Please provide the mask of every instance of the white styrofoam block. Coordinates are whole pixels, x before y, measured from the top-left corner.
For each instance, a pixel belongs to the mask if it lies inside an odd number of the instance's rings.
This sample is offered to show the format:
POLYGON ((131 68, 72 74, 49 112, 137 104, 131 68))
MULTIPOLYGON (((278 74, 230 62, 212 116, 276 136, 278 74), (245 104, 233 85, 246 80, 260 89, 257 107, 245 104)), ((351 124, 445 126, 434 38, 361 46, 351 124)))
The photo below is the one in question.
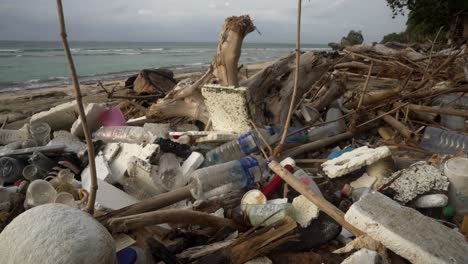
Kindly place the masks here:
POLYGON ((441 171, 426 162, 422 161, 420 162, 416 162, 406 169, 398 171, 392 174, 392 176, 386 179, 385 183, 399 176, 388 188, 393 190, 396 194, 394 199, 403 203, 407 203, 417 197, 418 195, 425 194, 431 191, 447 191, 450 183, 446 176, 442 175, 441 171))
POLYGON ((33 115, 30 120, 30 123, 41 122, 47 123, 53 131, 62 130, 69 130, 77 118, 78 116, 77 105, 76 101, 72 101, 67 103, 61 104, 50 109, 46 111, 43 111, 33 115))
POLYGON ((364 248, 356 252, 351 255, 341 262, 341 264, 377 264, 384 263, 382 259, 376 251, 371 250, 364 248))
POLYGON ((143 160, 136 157, 131 157, 128 162, 127 169, 127 177, 125 177, 123 185, 125 191, 129 194, 133 196, 138 199, 146 199, 162 193, 168 191, 160 186, 154 184, 153 179, 154 175, 158 174, 158 166, 152 165, 148 162, 143 160))
POLYGON ((64 151, 69 152, 75 153, 79 158, 83 157, 87 149, 85 143, 84 143, 78 138, 69 132, 64 130, 59 130, 61 131, 55 131, 53 134, 53 139, 46 145, 48 146, 61 145, 65 146, 65 147, 64 151))
POLYGON ((416 199, 414 204, 416 208, 434 208, 445 207, 448 203, 449 198, 446 195, 442 194, 427 194, 429 195, 424 195, 416 199))
POLYGON ((95 157, 95 161, 97 178, 108 182, 112 180, 112 175, 111 170, 108 164, 107 159, 106 161, 103 155, 98 155, 95 157))
POLYGON ((323 171, 331 178, 342 176, 354 171, 363 167, 371 164, 383 158, 387 157, 391 155, 390 149, 386 146, 379 147, 374 149, 364 146, 345 153, 340 156, 333 159, 327 161, 321 164, 323 171))
POLYGON ((431 218, 424 216, 416 210, 401 205, 381 193, 375 192, 365 196, 351 206, 345 215, 345 220, 349 223, 365 233, 372 238, 399 255, 407 259, 414 264, 434 264, 444 263, 448 264, 461 263, 468 263, 468 246, 462 234, 443 225, 431 218))
POLYGON ((214 130, 234 132, 235 133, 242 134, 251 130, 252 128, 249 122, 250 116, 247 99, 247 88, 243 87, 229 87, 218 85, 213 85, 205 85, 202 89, 202 95, 204 96, 206 105, 210 114, 212 125, 214 130))
MULTIPOLYGON (((115 210, 134 204, 138 202, 138 200, 103 180, 98 177, 97 181, 98 185, 98 189, 96 195, 96 200, 95 207, 100 210, 115 210)), ((81 175, 82 179, 82 184, 83 188, 89 192, 91 184, 90 179, 89 166, 84 169, 81 175)))
POLYGON ((372 188, 373 184, 377 181, 377 178, 373 176, 371 176, 366 173, 364 173, 361 177, 350 183, 350 186, 354 188, 354 189, 361 188, 365 187, 372 188))
MULTIPOLYGON (((107 108, 105 104, 90 103, 86 106, 85 111, 86 120, 91 133, 95 132, 101 126, 101 122, 99 117, 107 110, 107 108)), ((73 124, 71 128, 71 133, 74 135, 78 137, 84 137, 83 129, 81 120, 79 117, 73 124)))
POLYGON ((296 222, 300 224, 301 227, 305 228, 309 226, 312 220, 317 218, 319 214, 320 211, 318 207, 312 202, 302 195, 300 195, 293 199, 292 205, 294 212, 294 218, 296 222))
POLYGON ((142 160, 150 162, 159 151, 159 145, 155 144, 148 144, 143 147, 143 146, 137 144, 123 143, 108 143, 104 149, 104 156, 108 161, 111 169, 112 175, 111 183, 119 182, 119 183, 123 184, 124 176, 128 166, 128 162, 129 162, 131 158, 136 157, 142 160))

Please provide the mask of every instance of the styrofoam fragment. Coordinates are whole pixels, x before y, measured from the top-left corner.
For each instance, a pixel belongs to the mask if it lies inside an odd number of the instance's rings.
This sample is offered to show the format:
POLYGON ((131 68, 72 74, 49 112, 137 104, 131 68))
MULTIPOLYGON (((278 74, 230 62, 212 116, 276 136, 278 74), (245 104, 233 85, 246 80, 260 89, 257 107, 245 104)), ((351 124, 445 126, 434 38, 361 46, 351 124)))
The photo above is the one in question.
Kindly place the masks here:
POLYGON ((353 254, 341 262, 341 264, 378 264, 383 263, 382 259, 376 251, 371 250, 363 248, 353 254))
POLYGON ((428 195, 424 195, 420 197, 416 200, 414 204, 416 208, 435 208, 444 207, 448 204, 448 200, 449 200, 447 196, 443 194, 430 194, 428 195))
POLYGON ((294 212, 294 218, 296 222, 300 224, 301 227, 305 228, 309 226, 312 220, 317 218, 319 214, 320 211, 318 207, 312 202, 302 195, 300 195, 293 199, 293 200, 292 204, 294 212))
POLYGON ((205 85, 202 89, 202 95, 204 96, 206 105, 210 114, 212 125, 214 130, 227 131, 242 134, 251 130, 252 128, 249 122, 250 116, 247 100, 247 88, 243 87, 229 87, 217 85, 205 85))
MULTIPOLYGON (((105 104, 90 103, 86 106, 85 111, 86 120, 90 131, 91 133, 96 131, 101 126, 101 122, 99 117, 107 110, 107 108, 105 104)), ((73 124, 71 128, 71 133, 74 135, 78 137, 84 137, 83 129, 81 120, 79 117, 73 124)))
POLYGON ((372 188, 373 184, 377 181, 377 178, 373 176, 371 176, 366 173, 364 173, 361 177, 350 183, 350 186, 354 188, 355 189, 360 188, 364 188, 369 187, 367 188, 372 188))
POLYGON ((417 264, 434 264, 444 263, 449 264, 464 263, 468 263, 468 246, 462 234, 445 226, 433 219, 423 215, 416 210, 401 205, 380 193, 376 192, 367 195, 363 197, 357 202, 352 205, 345 215, 345 220, 349 223, 365 233, 369 236, 397 254, 407 259, 412 263, 417 264))
POLYGON ((142 160, 150 162, 154 156, 159 152, 159 145, 155 144, 148 144, 144 147, 140 145, 136 144, 124 143, 108 143, 104 149, 104 156, 108 160, 112 173, 112 178, 109 182, 114 183, 120 182, 123 185, 124 175, 128 167, 128 163, 132 157, 136 157, 142 160))
POLYGON ((74 101, 58 105, 46 111, 43 111, 33 115, 30 120, 30 123, 41 122, 47 123, 53 131, 62 130, 69 130, 74 122, 78 116, 77 105, 76 100, 74 101))
POLYGON ((427 162, 422 161, 413 164, 408 168, 393 173, 391 177, 385 179, 385 183, 390 181, 396 177, 399 177, 387 188, 396 192, 394 199, 403 203, 406 203, 412 200, 418 196, 432 191, 447 191, 450 183, 447 177, 443 175, 438 169, 428 164, 427 162))
POLYGON ((336 158, 327 161, 321 164, 323 171, 331 178, 333 178, 345 175, 358 169, 371 164, 383 158, 387 157, 391 155, 390 149, 386 146, 379 147, 374 149, 364 146, 351 151, 347 152, 336 158))

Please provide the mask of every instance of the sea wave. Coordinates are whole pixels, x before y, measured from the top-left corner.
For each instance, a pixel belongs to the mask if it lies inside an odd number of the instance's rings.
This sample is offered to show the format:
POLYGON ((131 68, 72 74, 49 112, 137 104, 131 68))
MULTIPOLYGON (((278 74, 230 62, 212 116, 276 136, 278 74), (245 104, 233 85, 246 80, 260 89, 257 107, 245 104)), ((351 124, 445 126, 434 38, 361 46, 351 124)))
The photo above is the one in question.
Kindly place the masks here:
POLYGON ((19 49, 0 49, 0 53, 16 53, 22 51, 19 49))

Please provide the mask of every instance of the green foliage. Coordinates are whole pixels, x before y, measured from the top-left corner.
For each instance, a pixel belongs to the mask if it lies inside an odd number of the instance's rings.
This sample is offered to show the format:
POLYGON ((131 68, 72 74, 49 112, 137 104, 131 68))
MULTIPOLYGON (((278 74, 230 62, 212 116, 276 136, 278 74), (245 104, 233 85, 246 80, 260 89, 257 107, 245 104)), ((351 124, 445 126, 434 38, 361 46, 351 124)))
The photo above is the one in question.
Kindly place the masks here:
POLYGON ((389 42, 394 41, 402 43, 406 43, 409 41, 408 36, 405 32, 401 32, 399 33, 393 32, 395 33, 391 33, 384 36, 381 42, 383 44, 389 42))

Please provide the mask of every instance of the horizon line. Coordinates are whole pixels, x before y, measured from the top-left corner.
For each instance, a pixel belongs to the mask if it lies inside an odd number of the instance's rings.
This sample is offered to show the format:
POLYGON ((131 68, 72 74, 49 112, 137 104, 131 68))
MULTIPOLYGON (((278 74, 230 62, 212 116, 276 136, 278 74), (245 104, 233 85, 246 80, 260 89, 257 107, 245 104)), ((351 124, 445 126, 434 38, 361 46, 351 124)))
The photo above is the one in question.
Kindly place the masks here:
MULTIPOLYGON (((113 40, 68 40, 71 42, 96 42, 101 43, 108 42, 112 42, 119 43, 117 42, 126 43, 218 43, 218 41, 133 41, 113 40)), ((0 39, 0 41, 7 42, 61 42, 61 40, 20 40, 0 39)), ((255 44, 285 44, 294 45, 297 43, 293 42, 268 42, 248 41, 244 41, 244 43, 255 44)), ((328 43, 301 43, 301 45, 328 45, 328 43)))

